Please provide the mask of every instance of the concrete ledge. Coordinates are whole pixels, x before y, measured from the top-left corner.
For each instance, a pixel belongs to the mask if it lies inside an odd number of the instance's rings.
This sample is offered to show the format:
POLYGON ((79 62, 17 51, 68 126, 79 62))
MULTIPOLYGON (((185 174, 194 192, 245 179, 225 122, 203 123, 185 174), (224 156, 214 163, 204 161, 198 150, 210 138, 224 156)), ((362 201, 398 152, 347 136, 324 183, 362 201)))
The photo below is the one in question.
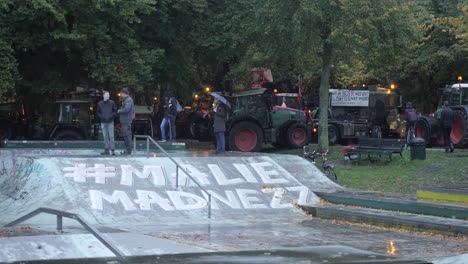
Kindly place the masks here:
POLYGON ((412 214, 399 213, 393 211, 389 212, 373 210, 368 210, 364 211, 360 208, 348 208, 333 206, 321 206, 317 207, 307 206, 302 206, 303 210, 312 214, 312 216, 325 219, 340 220, 356 223, 363 223, 377 226, 401 229, 409 231, 426 232, 437 234, 452 236, 458 236, 462 237, 468 235, 468 222, 461 220, 443 218, 432 216, 424 216, 412 214))
POLYGON ((424 203, 408 200, 404 200, 388 198, 372 197, 360 195, 353 195, 337 193, 329 193, 315 192, 318 196, 326 201, 331 203, 378 209, 389 210, 435 216, 457 219, 468 220, 468 207, 463 207, 448 205, 443 205, 424 203))
POLYGON ((468 204, 468 189, 455 189, 449 188, 429 187, 425 187, 417 190, 416 194, 419 199, 429 199, 443 201, 456 202, 468 204))
MULTIPOLYGON (((88 140, 90 141, 31 141, 26 140, 22 141, 9 141, 2 147, 5 148, 10 149, 14 148, 19 149, 52 149, 56 148, 65 149, 104 149, 104 145, 103 141, 96 140, 94 141, 88 140)), ((159 143, 165 150, 185 150, 185 142, 169 142, 159 143)), ((137 140, 137 150, 146 150, 146 141, 142 140, 137 140)), ((116 141, 115 144, 116 149, 124 149, 124 141, 116 141)), ((149 145, 150 150, 160 150, 153 144, 149 145)))

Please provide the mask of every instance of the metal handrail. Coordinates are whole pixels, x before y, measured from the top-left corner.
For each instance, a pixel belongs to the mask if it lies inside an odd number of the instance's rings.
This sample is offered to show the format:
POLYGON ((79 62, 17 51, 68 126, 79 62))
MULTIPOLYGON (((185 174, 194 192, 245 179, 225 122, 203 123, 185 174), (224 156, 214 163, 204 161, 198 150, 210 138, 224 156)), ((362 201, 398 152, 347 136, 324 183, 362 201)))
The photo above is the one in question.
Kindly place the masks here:
POLYGON ((184 168, 167 152, 150 136, 146 135, 134 135, 134 151, 136 151, 136 139, 138 138, 142 138, 146 139, 147 157, 149 157, 149 143, 150 141, 170 159, 176 166, 176 188, 178 188, 179 169, 187 175, 208 197, 207 201, 208 205, 208 218, 211 218, 211 194, 199 183, 192 177, 188 171, 184 168))
POLYGON ((71 213, 54 209, 41 207, 5 225, 5 227, 11 227, 27 220, 41 213, 45 213, 52 214, 57 216, 57 230, 62 232, 63 228, 63 217, 72 219, 77 221, 89 232, 95 237, 103 244, 113 253, 120 258, 124 258, 124 254, 115 246, 111 242, 106 240, 99 231, 84 220, 79 214, 71 213))

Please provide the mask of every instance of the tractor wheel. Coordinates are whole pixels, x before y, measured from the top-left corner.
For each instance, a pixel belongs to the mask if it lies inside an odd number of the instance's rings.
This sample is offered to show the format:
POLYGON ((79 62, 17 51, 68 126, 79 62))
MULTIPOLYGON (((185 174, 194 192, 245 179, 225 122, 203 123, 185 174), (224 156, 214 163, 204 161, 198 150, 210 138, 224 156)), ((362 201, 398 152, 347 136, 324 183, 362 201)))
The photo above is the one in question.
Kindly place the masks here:
POLYGON ((458 147, 462 147, 468 143, 468 124, 467 115, 462 111, 457 110, 459 111, 455 111, 454 119, 452 129, 450 136, 450 138, 453 144, 458 147))
POLYGON ((81 134, 75 131, 69 130, 64 130, 55 135, 54 140, 83 140, 84 138, 81 134))
POLYGON ((425 140, 427 146, 430 147, 431 147, 431 129, 430 125, 428 121, 424 119, 420 119, 416 122, 415 127, 415 135, 417 138, 421 138, 425 140))
POLYGON ((230 149, 234 151, 251 152, 257 152, 261 150, 263 142, 263 135, 262 131, 260 127, 254 123, 245 121, 235 124, 229 134, 229 143, 230 149))
POLYGON ((189 129, 189 137, 192 139, 204 140, 208 140, 211 139, 212 134, 211 136, 209 125, 209 120, 207 119, 197 118, 193 118, 190 120, 189 129))
POLYGON ((307 132, 306 126, 304 124, 298 123, 293 123, 288 129, 286 133, 287 142, 289 147, 292 148, 301 148, 309 143, 310 139, 310 135, 307 132))
POLYGON ((332 145, 336 145, 340 140, 340 133, 338 127, 334 125, 329 125, 328 128, 328 132, 329 144, 332 145))

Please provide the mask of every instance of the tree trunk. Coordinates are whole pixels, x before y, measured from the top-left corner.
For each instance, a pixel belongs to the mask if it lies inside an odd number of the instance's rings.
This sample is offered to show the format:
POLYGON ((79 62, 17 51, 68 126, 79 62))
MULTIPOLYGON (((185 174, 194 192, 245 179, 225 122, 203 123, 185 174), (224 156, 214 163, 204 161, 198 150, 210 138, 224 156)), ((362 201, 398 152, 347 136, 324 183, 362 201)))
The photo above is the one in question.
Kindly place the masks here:
POLYGON ((329 83, 330 75, 332 60, 332 45, 329 40, 325 39, 323 45, 322 64, 322 68, 320 86, 319 92, 320 100, 319 111, 319 115, 318 142, 318 147, 320 151, 328 150, 329 146, 328 133, 328 119, 329 97, 329 83))

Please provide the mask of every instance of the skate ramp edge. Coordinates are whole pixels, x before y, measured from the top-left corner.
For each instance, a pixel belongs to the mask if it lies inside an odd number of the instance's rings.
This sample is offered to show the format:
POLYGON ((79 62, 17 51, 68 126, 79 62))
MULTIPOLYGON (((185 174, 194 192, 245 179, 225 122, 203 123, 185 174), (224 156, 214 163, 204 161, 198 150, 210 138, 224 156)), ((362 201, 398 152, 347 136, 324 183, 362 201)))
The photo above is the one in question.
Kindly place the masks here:
MULTIPOLYGON (((168 225, 186 223, 188 218, 192 224, 198 221, 206 221, 208 213, 207 196, 181 169, 177 172, 175 163, 166 157, 99 157, 40 156, 36 157, 19 156, 3 150, 0 171, 0 209, 3 213, 0 217, 0 224, 4 225, 40 207, 50 208, 78 214, 92 224, 111 226, 127 226, 151 224, 163 222, 168 225), (176 173, 178 177, 179 187, 176 189, 176 173)), ((207 157, 181 155, 173 157, 197 181, 211 194, 212 219, 228 222, 243 219, 267 219, 295 216, 291 212, 302 214, 294 205, 308 205, 319 203, 319 198, 313 192, 332 192, 343 188, 328 179, 312 164, 300 157, 291 155, 263 154, 233 156, 207 157)), ((43 221, 50 222, 50 217, 37 216, 25 223, 39 224, 43 221)))

